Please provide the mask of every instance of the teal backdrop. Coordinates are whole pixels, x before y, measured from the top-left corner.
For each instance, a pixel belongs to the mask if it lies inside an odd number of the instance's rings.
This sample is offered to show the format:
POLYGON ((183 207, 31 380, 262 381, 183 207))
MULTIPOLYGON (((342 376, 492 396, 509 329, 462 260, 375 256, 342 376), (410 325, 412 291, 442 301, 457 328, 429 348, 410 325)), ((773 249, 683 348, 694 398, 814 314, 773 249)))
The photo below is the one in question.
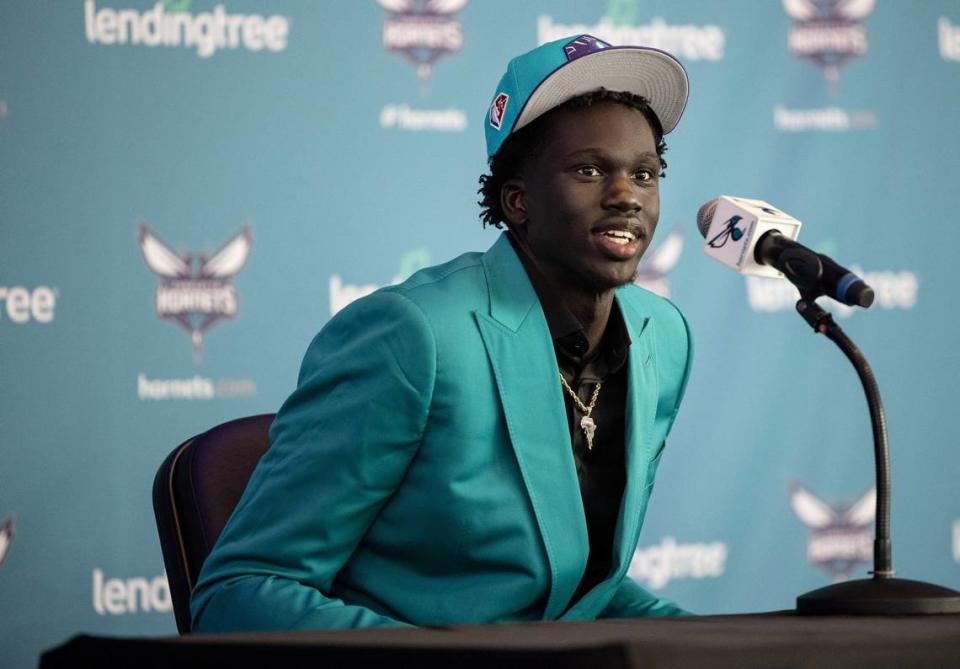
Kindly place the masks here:
POLYGON ((724 193, 767 200, 804 222, 800 240, 860 270, 878 292, 869 311, 833 310, 876 371, 887 412, 892 456, 894 565, 900 575, 960 588, 960 427, 956 421, 958 301, 954 278, 960 162, 960 3, 955 0, 729 0, 529 0, 275 0, 11 0, 0 5, 0 666, 33 667, 40 652, 79 633, 152 636, 176 633, 149 494, 154 474, 166 454, 187 437, 232 418, 276 410, 293 387, 306 344, 335 311, 365 292, 403 278, 419 267, 491 245, 499 233, 478 221, 477 177, 485 168, 482 123, 507 59, 544 41, 578 32, 669 49, 688 67, 692 92, 684 118, 669 140, 659 231, 636 281, 673 298, 689 318, 697 344, 694 374, 666 453, 630 574, 645 587, 702 614, 791 608, 796 595, 839 579, 866 576, 872 532, 872 448, 866 402, 846 358, 793 314, 794 291, 778 280, 746 280, 705 256, 694 221, 699 205, 724 193))

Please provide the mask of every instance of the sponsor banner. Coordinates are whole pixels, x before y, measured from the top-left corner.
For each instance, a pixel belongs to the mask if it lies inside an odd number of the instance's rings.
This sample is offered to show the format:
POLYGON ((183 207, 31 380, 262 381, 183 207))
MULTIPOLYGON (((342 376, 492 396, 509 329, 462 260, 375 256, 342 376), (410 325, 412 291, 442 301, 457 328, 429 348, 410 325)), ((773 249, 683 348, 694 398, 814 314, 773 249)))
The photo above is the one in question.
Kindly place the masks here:
POLYGON ((20 325, 31 322, 46 324, 53 322, 59 293, 58 289, 43 285, 32 288, 16 285, 11 286, 0 286, 0 322, 6 322, 20 325))
MULTIPOLYGON (((714 591, 736 591, 740 611, 774 609, 798 594, 772 561, 754 555, 752 571, 735 568, 756 529, 741 514, 723 514, 709 530, 681 529, 706 500, 730 488, 729 505, 744 506, 756 479, 776 482, 781 521, 765 525, 765 546, 792 546, 794 569, 823 586, 847 572, 859 579, 869 567, 870 526, 859 526, 846 507, 874 484, 862 471, 861 449, 834 449, 822 481, 799 481, 828 507, 819 517, 789 507, 786 484, 822 447, 801 430, 778 430, 796 409, 770 389, 770 378, 795 373, 796 361, 782 354, 783 336, 796 337, 796 289, 787 280, 721 276, 698 248, 727 238, 692 230, 675 212, 717 195, 718 179, 797 202, 810 197, 842 198, 845 211, 884 210, 871 227, 853 226, 838 235, 829 223, 808 228, 810 247, 843 261, 872 285, 877 299, 868 311, 818 299, 843 327, 873 324, 887 342, 909 342, 949 328, 950 284, 937 278, 950 264, 958 138, 949 110, 960 105, 960 3, 827 0, 770 4, 625 0, 511 3, 411 0, 270 3, 247 0, 75 0, 3 4, 0 19, 9 36, 0 86, 0 258, 0 374, 5 380, 0 411, 7 452, 0 478, 0 578, 7 630, 22 629, 24 619, 58 621, 68 612, 76 629, 166 634, 173 627, 163 584, 153 528, 129 528, 109 511, 124 502, 125 486, 103 491, 92 484, 59 493, 44 482, 68 477, 86 462, 103 463, 102 479, 121 481, 156 470, 158 454, 209 422, 278 408, 295 384, 297 366, 311 332, 350 302, 475 244, 486 248, 500 234, 476 220, 477 176, 487 168, 480 129, 512 119, 518 101, 492 90, 508 58, 549 39, 590 33, 612 44, 643 42, 674 51, 691 73, 691 104, 664 158, 679 170, 662 183, 661 223, 631 282, 677 301, 700 348, 677 427, 683 441, 745 456, 763 447, 763 438, 717 428, 713 395, 700 385, 728 369, 730 346, 748 335, 768 334, 722 388, 728 413, 750 402, 759 418, 755 433, 777 432, 778 447, 745 470, 739 457, 716 458, 714 475, 695 496, 685 490, 682 473, 704 467, 702 450, 677 447, 659 473, 660 496, 634 558, 630 575, 654 593, 684 592, 684 608, 709 611, 714 591), (112 521, 94 533, 52 532, 70 517, 51 520, 47 545, 37 544, 32 518, 49 517, 52 495, 67 494, 84 515, 112 521), (922 194, 924 229, 906 249, 896 232, 910 217, 903 193, 922 194), (61 556, 99 553, 98 542, 117 548, 64 572, 61 556), (356 253, 373 219, 388 230, 368 253, 356 253), (65 597, 37 598, 35 583, 45 583, 65 597), (437 187, 437 173, 461 179, 459 188, 437 187), (116 443, 149 445, 110 458, 116 443), (296 294, 305 280, 314 294, 305 307, 296 294), (922 164, 904 166, 910 148, 922 150, 922 164), (367 196, 388 178, 386 201, 367 196), (255 219, 244 236, 244 208, 255 219), (392 172, 375 169, 385 155, 392 172), (352 87, 346 70, 363 74, 352 87)), ((922 403, 931 435, 910 445, 917 458, 949 464, 960 429, 950 418, 958 365, 947 337, 930 336, 915 346, 880 346, 869 361, 879 376, 906 384, 889 398, 890 425, 910 425, 922 403)), ((960 509, 945 499, 946 516, 917 517, 917 535, 932 538, 911 568, 942 576, 960 575, 960 509)), ((43 649, 61 643, 62 625, 36 625, 9 647, 0 665, 32 666, 43 649)), ((870 443, 856 388, 837 400, 831 441, 870 443)), ((896 494, 937 505, 936 491, 949 490, 956 473, 944 466, 900 481, 896 494)), ((809 377, 836 375, 835 354, 803 361, 809 377)))
POLYGON ((88 43, 99 45, 123 45, 195 49, 198 57, 205 60, 221 50, 235 50, 279 52, 287 48, 290 21, 285 17, 277 15, 267 17, 256 14, 230 14, 222 3, 217 5, 211 11, 195 13, 188 12, 192 0, 166 0, 145 11, 129 8, 97 7, 95 0, 84 0, 84 32, 88 43))
POLYGON ((876 507, 876 491, 873 487, 853 503, 832 504, 820 499, 797 483, 789 485, 789 499, 791 507, 798 519, 811 530, 807 546, 807 562, 825 571, 835 583, 847 580, 855 569, 871 562, 873 558, 873 527, 876 507))
POLYGON ((200 361, 203 335, 213 326, 225 319, 233 319, 237 313, 238 301, 232 279, 245 265, 253 241, 249 224, 241 229, 220 249, 212 254, 189 252, 177 253, 141 222, 139 226, 139 244, 147 267, 161 279, 155 293, 155 309, 159 318, 172 321, 190 335, 196 363, 200 361))
POLYGON ((949 18, 945 17, 939 17, 937 25, 939 53, 942 59, 949 62, 960 62, 960 25, 952 24, 949 18))
POLYGON ((166 613, 172 611, 172 601, 167 578, 165 573, 153 578, 135 577, 123 579, 119 578, 107 578, 101 569, 95 568, 92 572, 92 603, 94 611, 101 616, 114 616, 153 612, 166 613))
POLYGON ((637 549, 628 568, 628 577, 654 590, 664 588, 671 580, 682 579, 693 579, 716 578, 724 573, 728 550, 726 544, 719 542, 709 542, 678 543, 673 536, 665 536, 658 544, 637 549))

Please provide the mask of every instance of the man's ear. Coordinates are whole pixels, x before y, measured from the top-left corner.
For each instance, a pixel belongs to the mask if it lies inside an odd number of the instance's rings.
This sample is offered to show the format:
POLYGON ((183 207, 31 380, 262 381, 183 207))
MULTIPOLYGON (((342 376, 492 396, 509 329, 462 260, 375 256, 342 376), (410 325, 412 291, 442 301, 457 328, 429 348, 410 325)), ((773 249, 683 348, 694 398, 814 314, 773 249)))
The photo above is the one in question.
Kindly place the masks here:
POLYGON ((521 178, 514 178, 506 181, 501 188, 500 197, 501 207, 506 217, 509 226, 515 228, 524 228, 527 220, 526 193, 526 186, 521 178))

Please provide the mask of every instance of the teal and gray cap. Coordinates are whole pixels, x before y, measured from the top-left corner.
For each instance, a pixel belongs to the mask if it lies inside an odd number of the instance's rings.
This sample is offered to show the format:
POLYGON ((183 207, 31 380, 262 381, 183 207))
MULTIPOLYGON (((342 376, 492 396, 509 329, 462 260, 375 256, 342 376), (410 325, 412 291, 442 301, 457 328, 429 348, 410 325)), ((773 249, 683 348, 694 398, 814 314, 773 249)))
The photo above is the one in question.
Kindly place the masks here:
POLYGON ((666 134, 675 127, 684 109, 688 96, 688 77, 683 67, 672 55, 657 49, 638 46, 613 46, 590 35, 578 35, 545 44, 510 61, 491 102, 485 122, 485 128, 488 157, 493 157, 508 136, 568 99, 601 87, 613 91, 626 91, 646 98, 666 134))

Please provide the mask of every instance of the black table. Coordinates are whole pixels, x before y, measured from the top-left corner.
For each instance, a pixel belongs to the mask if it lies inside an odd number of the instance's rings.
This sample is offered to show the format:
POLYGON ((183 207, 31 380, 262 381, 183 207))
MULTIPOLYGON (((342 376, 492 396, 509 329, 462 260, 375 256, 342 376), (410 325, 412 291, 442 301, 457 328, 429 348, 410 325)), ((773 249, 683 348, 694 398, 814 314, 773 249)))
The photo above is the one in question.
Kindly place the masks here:
POLYGON ((960 615, 913 617, 874 617, 852 616, 808 617, 789 612, 759 614, 688 617, 684 618, 535 623, 376 630, 253 633, 153 638, 123 638, 80 635, 42 655, 40 669, 89 666, 145 667, 252 667, 274 669, 286 667, 442 667, 456 669, 479 667, 600 667, 608 669, 624 667, 960 667, 960 615))

